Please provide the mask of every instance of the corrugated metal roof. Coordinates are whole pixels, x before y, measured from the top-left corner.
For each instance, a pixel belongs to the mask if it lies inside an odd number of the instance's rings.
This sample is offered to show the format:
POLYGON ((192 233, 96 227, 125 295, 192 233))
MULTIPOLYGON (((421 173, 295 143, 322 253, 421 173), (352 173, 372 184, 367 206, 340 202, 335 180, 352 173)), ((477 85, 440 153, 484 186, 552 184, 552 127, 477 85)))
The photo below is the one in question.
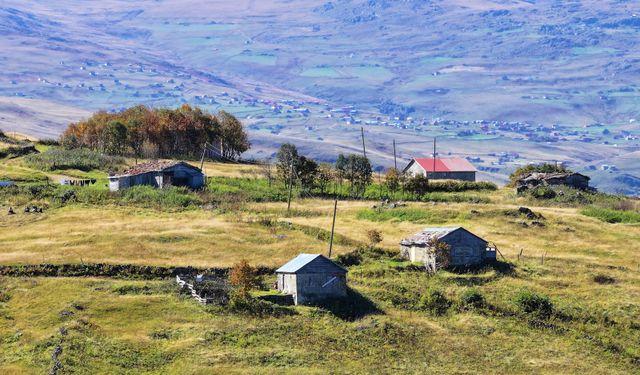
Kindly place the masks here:
POLYGON ((462 227, 433 227, 431 228, 427 228, 401 241, 401 244, 407 245, 410 244, 425 244, 429 243, 433 239, 440 239, 457 230, 462 227))
POLYGON ((299 255, 278 269, 277 268, 276 273, 295 273, 301 270, 308 265, 314 262, 320 261, 337 270, 347 272, 347 270, 340 266, 336 264, 329 259, 320 254, 304 254, 299 254, 299 255))
MULTIPOLYGON (((477 171, 475 167, 467 160, 463 158, 457 157, 450 158, 436 158, 435 163, 435 172, 473 172, 477 171)), ((419 164, 425 171, 430 172, 434 172, 434 158, 414 158, 415 162, 419 164)))
POLYGON ((427 228, 401 241, 401 245, 410 245, 414 244, 423 245, 427 244, 433 239, 439 240, 454 232, 458 230, 462 230, 470 235, 475 237, 487 243, 487 241, 476 235, 461 227, 434 227, 432 228, 427 228))
POLYGON ((199 170, 200 169, 182 161, 158 161, 156 162, 150 162, 138 164, 123 172, 123 175, 134 175, 146 173, 151 172, 158 172, 179 165, 184 165, 191 168, 199 170))

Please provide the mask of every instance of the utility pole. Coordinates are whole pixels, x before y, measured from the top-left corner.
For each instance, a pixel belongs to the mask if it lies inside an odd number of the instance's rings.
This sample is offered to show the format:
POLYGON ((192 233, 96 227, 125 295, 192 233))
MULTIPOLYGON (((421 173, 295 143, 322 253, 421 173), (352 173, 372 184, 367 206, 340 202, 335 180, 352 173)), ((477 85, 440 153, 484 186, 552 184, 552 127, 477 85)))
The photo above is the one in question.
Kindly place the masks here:
POLYGON ((289 183, 288 200, 287 213, 288 218, 290 215, 291 200, 292 194, 292 187, 293 167, 293 161, 292 160, 290 166, 289 183))
POLYGON ((365 141, 364 134, 364 130, 362 126, 361 128, 362 144, 363 150, 363 154, 365 158, 367 157, 366 154, 365 141))
POLYGON ((332 252, 333 241, 334 237, 334 233, 336 217, 337 209, 337 205, 338 199, 337 201, 337 196, 336 194, 335 198, 333 216, 332 227, 331 231, 330 242, 329 254, 329 258, 331 258, 332 252))
POLYGON ((203 149, 201 160, 200 168, 201 170, 203 169, 204 159, 206 151, 206 149, 208 142, 205 142, 203 149))
POLYGON ((436 149, 436 137, 434 137, 433 144, 433 171, 434 175, 436 171, 436 154, 437 156, 436 149))
POLYGON ((396 146, 395 139, 393 139, 393 147, 394 163, 394 168, 397 172, 397 167, 396 150, 396 146))

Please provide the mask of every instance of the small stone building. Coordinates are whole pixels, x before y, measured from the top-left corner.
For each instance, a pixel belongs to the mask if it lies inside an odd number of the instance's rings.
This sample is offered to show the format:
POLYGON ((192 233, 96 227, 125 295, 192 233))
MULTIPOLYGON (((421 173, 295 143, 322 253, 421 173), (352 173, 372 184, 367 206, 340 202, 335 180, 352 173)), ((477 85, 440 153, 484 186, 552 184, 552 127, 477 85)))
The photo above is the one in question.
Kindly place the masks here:
POLYGON ((401 241, 401 256, 414 262, 423 262, 431 270, 436 270, 436 260, 435 255, 431 247, 432 241, 438 240, 450 246, 450 266, 463 266, 474 265, 496 260, 496 249, 490 248, 487 241, 461 227, 443 227, 441 228, 427 228, 419 232, 412 236, 401 241))
POLYGON ((463 158, 457 157, 452 157, 448 158, 413 158, 402 172, 411 176, 422 175, 434 180, 443 179, 469 181, 475 181, 477 170, 470 162, 463 158))
POLYGON ((114 191, 139 185, 148 185, 158 188, 162 188, 168 186, 185 186, 194 189, 201 188, 204 184, 204 174, 200 169, 185 162, 179 162, 169 161, 167 162, 152 162, 139 164, 119 175, 109 176, 109 185, 110 191, 114 191))
POLYGON ((520 193, 527 191, 525 190, 534 189, 540 186, 559 186, 561 185, 570 187, 575 189, 586 190, 592 190, 589 185, 590 177, 579 173, 539 173, 530 173, 523 176, 517 181, 517 192, 520 193))
POLYGON ((296 257, 278 269, 276 270, 277 278, 277 289, 283 293, 292 295, 295 305, 320 301, 325 299, 346 296, 347 292, 346 275, 348 271, 320 254, 301 254, 296 257))

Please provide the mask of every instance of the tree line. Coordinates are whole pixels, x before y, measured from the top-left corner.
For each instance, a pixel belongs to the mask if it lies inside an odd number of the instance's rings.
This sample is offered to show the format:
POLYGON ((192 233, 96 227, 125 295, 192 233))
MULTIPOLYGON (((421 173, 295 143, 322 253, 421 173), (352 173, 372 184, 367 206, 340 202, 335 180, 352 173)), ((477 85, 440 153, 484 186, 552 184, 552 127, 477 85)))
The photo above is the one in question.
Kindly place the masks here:
POLYGON ((61 144, 67 148, 87 148, 113 155, 126 155, 149 158, 168 158, 172 157, 197 158, 202 152, 203 145, 207 142, 220 146, 222 153, 221 157, 228 159, 236 159, 251 146, 247 134, 239 120, 228 112, 221 111, 214 115, 197 107, 192 107, 186 104, 176 109, 160 108, 150 108, 141 104, 117 113, 110 113, 103 111, 96 112, 88 119, 69 125, 61 137, 61 144))

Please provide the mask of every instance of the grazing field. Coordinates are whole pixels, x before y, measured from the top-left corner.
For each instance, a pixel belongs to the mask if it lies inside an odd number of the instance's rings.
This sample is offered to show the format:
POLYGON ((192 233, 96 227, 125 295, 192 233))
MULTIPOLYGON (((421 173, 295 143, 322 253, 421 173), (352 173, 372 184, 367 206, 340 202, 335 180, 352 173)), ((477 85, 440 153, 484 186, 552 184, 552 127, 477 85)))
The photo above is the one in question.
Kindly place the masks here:
MULTIPOLYGON (((136 275, 111 277, 71 277, 63 272, 57 277, 26 277, 25 265, 103 264, 170 267, 227 268, 244 259, 256 266, 277 267, 301 252, 327 254, 334 203, 333 199, 305 198, 297 191, 289 213, 278 181, 270 187, 258 166, 206 163, 209 181, 205 190, 134 188, 110 194, 105 186, 65 187, 43 183, 42 178, 53 180, 70 170, 37 171, 16 158, 0 165, 0 173, 21 173, 17 186, 0 189, 0 259, 4 274, 0 276, 0 374, 45 373, 57 368, 57 374, 90 373, 206 374, 211 373, 564 373, 627 374, 640 370, 640 265, 634 244, 640 243, 640 224, 607 222, 610 216, 591 215, 589 210, 635 217, 638 202, 598 194, 579 198, 570 190, 555 199, 537 199, 532 196, 518 196, 508 189, 426 193, 421 199, 392 209, 376 200, 339 200, 332 258, 349 268, 347 298, 314 306, 291 306, 271 288, 276 276, 264 274, 261 288, 253 289, 251 303, 203 306, 179 291, 174 281, 146 272, 147 281, 136 280, 136 275), (399 241, 421 229, 436 226, 462 226, 496 245, 500 252, 497 263, 472 269, 451 269, 429 276, 422 266, 398 258, 399 241), (43 213, 24 213, 22 208, 33 203, 45 208, 43 213), (379 230, 383 241, 372 246, 368 231, 379 230), (10 204, 16 204, 16 215, 5 215, 10 204), (76 199, 61 200, 71 191, 76 199), (529 214, 518 207, 527 205, 533 212, 529 214)), ((104 181, 105 171, 92 170, 83 172, 104 181)))

